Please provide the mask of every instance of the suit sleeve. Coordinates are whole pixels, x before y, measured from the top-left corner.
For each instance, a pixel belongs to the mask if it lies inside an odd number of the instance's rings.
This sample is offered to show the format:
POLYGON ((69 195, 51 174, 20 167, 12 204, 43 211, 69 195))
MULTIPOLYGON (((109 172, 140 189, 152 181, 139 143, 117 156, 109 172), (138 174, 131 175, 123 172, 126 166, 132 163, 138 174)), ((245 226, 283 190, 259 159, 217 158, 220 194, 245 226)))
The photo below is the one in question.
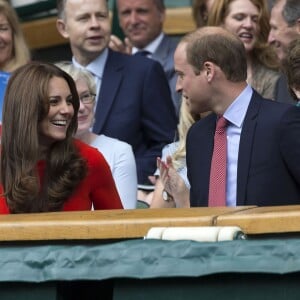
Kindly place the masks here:
POLYGON ((300 108, 295 106, 291 106, 291 107, 285 114, 282 119, 281 126, 282 130, 281 131, 281 141, 280 146, 281 152, 288 168, 298 186, 300 191, 300 108))
POLYGON ((141 161, 137 161, 137 165, 143 165, 142 169, 147 171, 148 173, 138 174, 138 182, 148 182, 148 176, 152 174, 156 168, 156 157, 161 156, 161 152, 163 147, 174 140, 177 123, 177 119, 174 106, 172 102, 170 90, 167 80, 161 65, 157 62, 153 62, 149 67, 145 75, 143 91, 142 114, 142 127, 146 142, 148 146, 145 152, 141 161))

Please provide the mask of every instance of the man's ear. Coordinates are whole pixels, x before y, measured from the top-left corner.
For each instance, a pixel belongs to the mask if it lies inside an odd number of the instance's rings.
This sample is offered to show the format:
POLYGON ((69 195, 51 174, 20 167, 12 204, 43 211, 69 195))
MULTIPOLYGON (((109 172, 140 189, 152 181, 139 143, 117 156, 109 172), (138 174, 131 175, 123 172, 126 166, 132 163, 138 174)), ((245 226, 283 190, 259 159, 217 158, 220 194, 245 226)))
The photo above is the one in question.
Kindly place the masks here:
POLYGON ((159 11, 160 17, 160 19, 162 23, 164 23, 166 18, 166 14, 165 10, 160 12, 159 11))
POLYGON ((203 63, 205 75, 206 77, 208 82, 209 82, 213 79, 215 71, 214 64, 208 61, 207 61, 203 63))
POLYGON ((69 37, 69 35, 66 29, 66 25, 63 19, 57 19, 56 24, 57 29, 60 34, 65 38, 68 39, 69 37))
POLYGON ((296 27, 297 25, 296 29, 298 34, 299 34, 299 39, 300 37, 300 18, 298 18, 298 20, 296 22, 296 27))

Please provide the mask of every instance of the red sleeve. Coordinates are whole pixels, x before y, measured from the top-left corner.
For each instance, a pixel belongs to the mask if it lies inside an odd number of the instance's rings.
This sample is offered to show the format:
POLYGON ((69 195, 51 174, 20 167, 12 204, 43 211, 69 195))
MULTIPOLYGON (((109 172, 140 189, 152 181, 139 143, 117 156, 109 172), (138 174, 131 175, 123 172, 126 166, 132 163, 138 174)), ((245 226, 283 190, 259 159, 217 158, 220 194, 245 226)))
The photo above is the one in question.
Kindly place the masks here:
POLYGON ((87 159, 88 165, 88 171, 87 180, 89 181, 91 188, 90 194, 90 198, 92 202, 95 209, 122 209, 123 207, 117 190, 115 184, 110 168, 108 164, 101 153, 96 149, 87 145, 84 145, 88 147, 80 147, 82 155, 87 159))
POLYGON ((3 188, 1 184, 0 187, 0 214, 10 214, 8 206, 7 206, 5 197, 3 195, 3 188))

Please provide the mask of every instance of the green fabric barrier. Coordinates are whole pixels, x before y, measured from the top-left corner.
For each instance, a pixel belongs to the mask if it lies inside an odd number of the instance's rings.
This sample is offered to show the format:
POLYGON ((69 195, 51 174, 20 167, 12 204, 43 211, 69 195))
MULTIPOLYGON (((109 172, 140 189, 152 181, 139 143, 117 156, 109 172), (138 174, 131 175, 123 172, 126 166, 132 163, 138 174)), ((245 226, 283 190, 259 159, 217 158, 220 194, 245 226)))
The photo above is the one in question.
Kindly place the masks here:
POLYGON ((194 277, 225 273, 253 273, 276 274, 287 274, 300 271, 300 239, 272 239, 268 240, 252 240, 211 243, 201 243, 189 241, 132 240, 103 244, 99 242, 58 242, 54 245, 29 245, 25 243, 11 244, 0 244, 0 282, 42 282, 62 280, 100 280, 118 278, 129 278, 142 279, 180 277, 194 277))

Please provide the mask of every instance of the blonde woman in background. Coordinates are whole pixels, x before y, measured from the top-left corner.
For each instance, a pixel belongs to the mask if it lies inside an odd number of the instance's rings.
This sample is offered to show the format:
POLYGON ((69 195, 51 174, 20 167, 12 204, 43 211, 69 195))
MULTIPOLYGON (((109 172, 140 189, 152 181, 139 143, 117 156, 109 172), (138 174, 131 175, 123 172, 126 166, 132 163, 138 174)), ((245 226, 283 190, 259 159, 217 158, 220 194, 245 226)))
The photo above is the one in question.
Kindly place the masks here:
POLYGON ((71 62, 61 62, 56 64, 59 68, 63 70, 71 76, 75 82, 80 101, 80 106, 78 112, 78 128, 75 137, 88 144, 93 147, 97 148, 103 155, 109 165, 119 194, 123 205, 124 209, 132 209, 136 208, 137 200, 137 177, 135 160, 133 152, 130 145, 117 139, 108 137, 104 135, 96 135, 90 130, 94 122, 94 115, 96 86, 92 75, 86 70, 77 68, 71 62))
POLYGON ((278 71, 279 65, 278 60, 274 51, 271 46, 267 43, 270 29, 268 7, 266 1, 262 0, 219 0, 214 2, 209 13, 207 26, 221 26, 234 34, 240 38, 244 45, 247 53, 247 82, 259 93, 266 98, 275 99, 275 88, 279 75, 278 71))
POLYGON ((30 61, 30 53, 25 41, 20 25, 17 15, 14 9, 8 2, 4 0, 0 0, 0 60, 0 71, 11 72, 21 66, 30 61))
POLYGON ((180 110, 180 115, 178 129, 179 141, 166 145, 163 149, 162 154, 162 158, 157 160, 158 169, 155 174, 156 178, 155 185, 155 189, 149 201, 151 201, 150 208, 189 207, 189 193, 190 185, 187 177, 186 158, 186 136, 189 129, 200 117, 190 112, 188 100, 182 97, 182 104, 180 110), (166 181, 164 169, 168 167, 168 179, 166 181))

